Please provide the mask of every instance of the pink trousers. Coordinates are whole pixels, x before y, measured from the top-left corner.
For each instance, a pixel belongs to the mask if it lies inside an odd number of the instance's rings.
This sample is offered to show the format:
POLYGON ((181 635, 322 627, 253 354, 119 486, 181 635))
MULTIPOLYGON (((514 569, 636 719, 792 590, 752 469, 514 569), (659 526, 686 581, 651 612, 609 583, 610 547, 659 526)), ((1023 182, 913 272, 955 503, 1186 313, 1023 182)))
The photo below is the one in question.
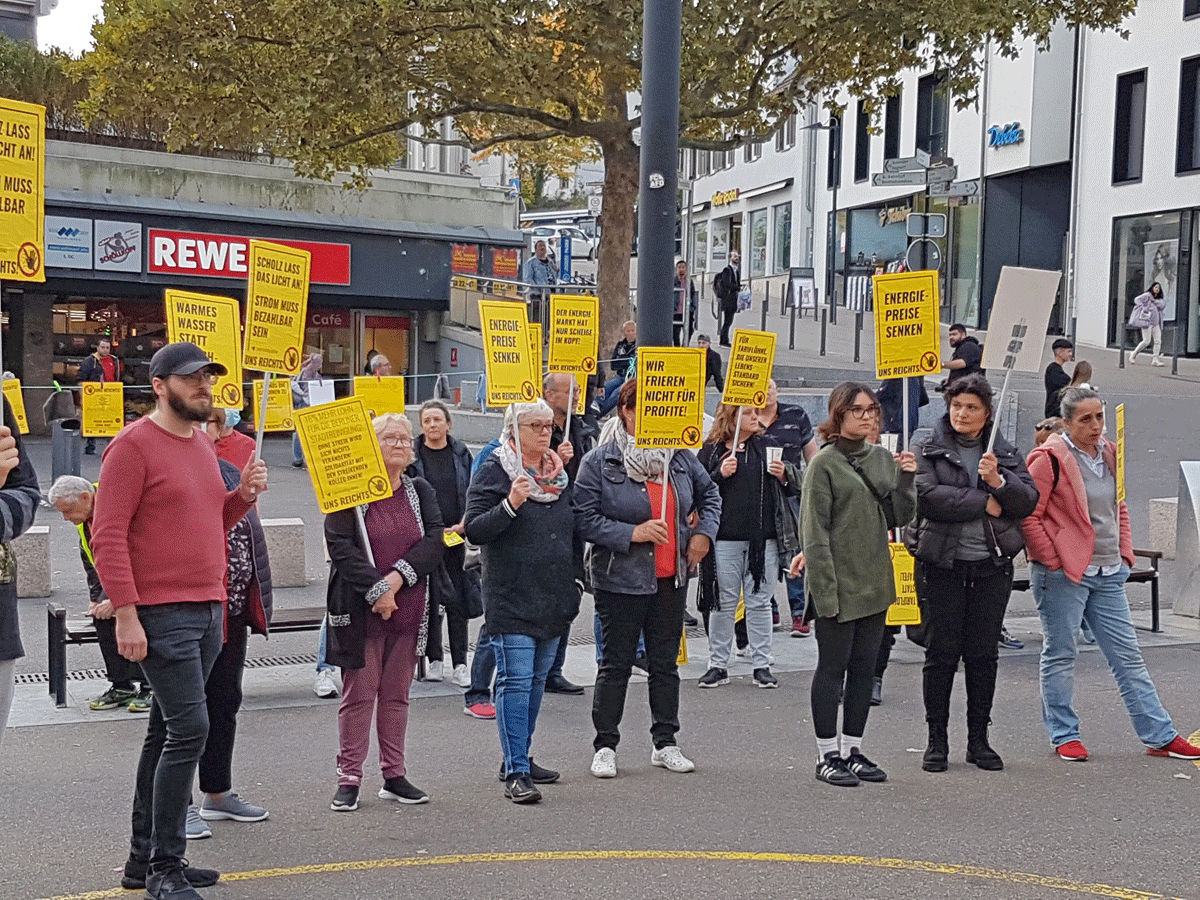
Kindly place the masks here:
POLYGON ((370 744, 371 720, 375 717, 381 769, 384 778, 406 776, 404 751, 409 709, 409 694, 415 671, 417 634, 367 636, 364 649, 365 663, 363 669, 343 669, 343 693, 338 712, 339 746, 337 761, 338 785, 361 785, 363 766, 370 744))

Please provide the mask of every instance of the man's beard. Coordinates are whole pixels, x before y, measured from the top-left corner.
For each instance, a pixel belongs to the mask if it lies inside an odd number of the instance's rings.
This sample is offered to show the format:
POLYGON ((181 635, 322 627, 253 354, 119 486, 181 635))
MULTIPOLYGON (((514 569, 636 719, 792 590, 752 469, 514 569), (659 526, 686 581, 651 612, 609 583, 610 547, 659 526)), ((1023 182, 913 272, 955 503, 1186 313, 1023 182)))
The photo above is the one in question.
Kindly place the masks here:
POLYGON ((189 406, 187 401, 168 386, 167 391, 167 397, 170 408, 183 419, 194 422, 207 422, 212 410, 212 401, 210 397, 200 401, 200 408, 189 406))

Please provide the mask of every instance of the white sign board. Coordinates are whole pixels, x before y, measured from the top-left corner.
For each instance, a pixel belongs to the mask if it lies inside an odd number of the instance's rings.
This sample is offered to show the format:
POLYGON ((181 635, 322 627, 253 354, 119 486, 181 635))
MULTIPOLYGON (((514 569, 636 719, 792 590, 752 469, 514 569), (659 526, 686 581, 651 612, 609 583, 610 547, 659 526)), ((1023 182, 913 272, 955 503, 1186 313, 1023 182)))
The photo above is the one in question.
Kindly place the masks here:
POLYGON ((135 222, 96 220, 94 224, 94 266, 97 271, 115 271, 141 273, 142 269, 142 229, 140 224, 135 222))
POLYGON ((92 220, 88 218, 73 218, 54 216, 45 216, 45 264, 48 266, 88 270, 92 269, 92 220))
POLYGON ((1061 279, 1061 272, 1006 266, 1002 269, 988 323, 988 337, 985 343, 982 367, 997 372, 1002 370, 1009 351, 1009 341, 1015 326, 1024 325, 1026 337, 1015 354, 1014 370, 1033 373, 1042 372, 1044 340, 1039 339, 1046 334, 1049 319, 1061 279))

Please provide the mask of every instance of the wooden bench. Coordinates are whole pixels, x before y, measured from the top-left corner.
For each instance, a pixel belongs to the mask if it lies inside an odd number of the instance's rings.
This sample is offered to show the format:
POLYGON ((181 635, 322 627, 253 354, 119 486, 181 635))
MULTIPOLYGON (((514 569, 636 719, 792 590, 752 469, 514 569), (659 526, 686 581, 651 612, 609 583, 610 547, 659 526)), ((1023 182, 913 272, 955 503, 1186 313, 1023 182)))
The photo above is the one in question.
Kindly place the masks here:
MULTIPOLYGON (((68 645, 78 645, 99 643, 92 617, 80 614, 69 616, 66 608, 51 602, 47 606, 48 673, 49 694, 55 698, 56 706, 62 708, 66 706, 66 650, 68 645)), ((273 634, 319 630, 327 609, 322 607, 274 608, 269 631, 273 634)))
MULTIPOLYGON (((1151 587, 1151 624, 1150 631, 1156 633, 1160 632, 1159 562, 1163 555, 1160 551, 1134 549, 1134 556, 1147 559, 1150 563, 1148 567, 1137 566, 1131 570, 1128 581, 1132 583, 1149 583, 1151 587)), ((1030 579, 1027 571, 1014 572, 1013 590, 1026 591, 1030 589, 1030 579)))

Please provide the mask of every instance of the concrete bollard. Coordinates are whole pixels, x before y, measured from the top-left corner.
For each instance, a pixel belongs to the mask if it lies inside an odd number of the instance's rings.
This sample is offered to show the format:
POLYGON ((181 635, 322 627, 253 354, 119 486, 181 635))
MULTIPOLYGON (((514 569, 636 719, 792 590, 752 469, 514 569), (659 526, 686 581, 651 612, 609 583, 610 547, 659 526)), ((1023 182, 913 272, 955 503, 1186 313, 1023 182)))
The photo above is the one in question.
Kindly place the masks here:
POLYGON ((1149 528, 1150 548, 1163 553, 1163 558, 1172 560, 1176 559, 1176 535, 1178 512, 1178 498, 1154 498, 1149 501, 1149 528))
POLYGON ((50 530, 49 526, 34 525, 23 535, 12 542, 12 547, 16 558, 17 572, 16 584, 18 598, 42 598, 51 596, 51 565, 50 530))
POLYGON ((1173 567, 1168 595, 1173 602, 1174 614, 1200 618, 1200 461, 1181 461, 1180 466, 1180 481, 1176 533, 1176 563, 1173 567))
POLYGON ((272 586, 276 588, 285 587, 303 587, 307 585, 304 524, 301 518, 261 519, 268 552, 272 575, 272 586))

